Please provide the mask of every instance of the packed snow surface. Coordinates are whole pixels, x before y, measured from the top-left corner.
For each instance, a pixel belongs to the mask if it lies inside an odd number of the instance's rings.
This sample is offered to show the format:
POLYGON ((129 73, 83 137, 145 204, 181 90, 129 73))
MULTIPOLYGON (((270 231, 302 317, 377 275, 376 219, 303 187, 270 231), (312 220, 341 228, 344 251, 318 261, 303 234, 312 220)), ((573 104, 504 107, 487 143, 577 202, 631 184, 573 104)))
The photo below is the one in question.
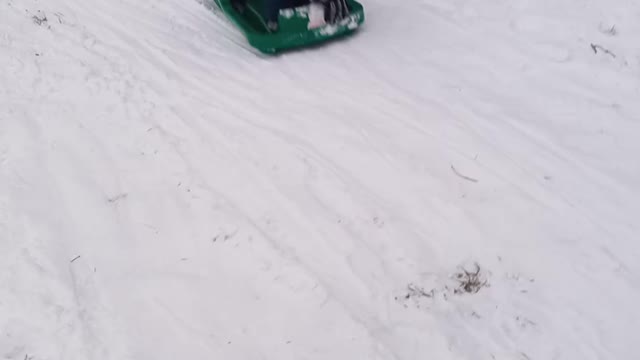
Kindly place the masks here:
POLYGON ((640 4, 637 0, 411 0, 403 1, 363 0, 368 20, 355 36, 323 46, 272 57, 253 53, 238 30, 208 3, 191 0, 0 0, 0 360, 175 360, 179 359, 370 360, 464 359, 473 360, 637 360, 640 289, 640 4))

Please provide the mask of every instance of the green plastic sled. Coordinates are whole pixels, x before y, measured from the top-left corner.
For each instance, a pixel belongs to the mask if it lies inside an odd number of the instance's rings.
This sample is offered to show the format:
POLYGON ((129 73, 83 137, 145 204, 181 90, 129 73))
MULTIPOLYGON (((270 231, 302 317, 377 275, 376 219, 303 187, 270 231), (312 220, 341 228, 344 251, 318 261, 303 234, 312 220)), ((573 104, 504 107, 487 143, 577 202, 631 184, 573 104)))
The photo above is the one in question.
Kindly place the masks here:
POLYGON ((241 14, 232 7, 230 0, 216 0, 216 4, 223 12, 243 33, 251 46, 263 53, 273 54, 286 50, 304 47, 328 41, 352 33, 360 27, 365 19, 363 6, 355 0, 346 0, 350 10, 349 16, 334 24, 327 24, 313 29, 309 29, 309 4, 281 10, 279 16, 279 31, 272 33, 268 31, 261 10, 263 0, 248 0, 246 10, 241 14))

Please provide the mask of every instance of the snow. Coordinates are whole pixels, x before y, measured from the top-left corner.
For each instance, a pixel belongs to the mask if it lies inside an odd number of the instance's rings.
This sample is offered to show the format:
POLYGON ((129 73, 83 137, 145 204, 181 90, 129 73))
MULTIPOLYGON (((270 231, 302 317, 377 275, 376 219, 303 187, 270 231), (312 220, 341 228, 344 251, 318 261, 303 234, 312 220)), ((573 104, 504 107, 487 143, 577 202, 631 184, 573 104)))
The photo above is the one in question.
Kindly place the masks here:
POLYGON ((295 13, 294 9, 288 8, 287 9, 283 9, 280 11, 280 15, 288 19, 293 17, 294 15, 295 17, 295 13))
POLYGON ((628 0, 453 1, 449 0, 364 1, 367 21, 357 35, 325 46, 271 57, 256 56, 229 22, 196 1, 160 0, 85 1, 77 0, 0 0, 0 359, 64 360, 187 359, 518 359, 635 359, 636 325, 640 320, 640 243, 640 142, 640 2, 628 0), (478 263, 480 281, 468 292, 459 290, 458 281, 474 275, 478 263))

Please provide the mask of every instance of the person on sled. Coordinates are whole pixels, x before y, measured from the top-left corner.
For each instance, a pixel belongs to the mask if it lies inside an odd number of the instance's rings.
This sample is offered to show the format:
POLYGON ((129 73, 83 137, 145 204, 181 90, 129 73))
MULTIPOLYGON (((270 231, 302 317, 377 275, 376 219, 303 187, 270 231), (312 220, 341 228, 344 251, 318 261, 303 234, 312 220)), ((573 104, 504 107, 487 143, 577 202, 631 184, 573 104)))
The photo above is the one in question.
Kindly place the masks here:
MULTIPOLYGON (((332 24, 348 16, 349 12, 346 0, 263 0, 263 13, 268 31, 273 32, 278 31, 279 27, 278 19, 280 10, 282 9, 295 7, 311 3, 312 2, 321 4, 324 9, 324 18, 326 23, 332 24)), ((231 0, 232 5, 235 10, 242 13, 246 10, 247 0, 231 0)))

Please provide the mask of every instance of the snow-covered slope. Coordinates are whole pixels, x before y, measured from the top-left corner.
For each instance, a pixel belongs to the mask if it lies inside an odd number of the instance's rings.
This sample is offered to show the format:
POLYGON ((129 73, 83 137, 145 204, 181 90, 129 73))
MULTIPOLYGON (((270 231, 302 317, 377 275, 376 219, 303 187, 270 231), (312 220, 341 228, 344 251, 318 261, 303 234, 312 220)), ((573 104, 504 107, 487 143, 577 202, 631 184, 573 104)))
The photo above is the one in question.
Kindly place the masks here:
POLYGON ((193 0, 0 0, 0 359, 62 360, 289 359, 519 359, 634 359, 640 319, 640 222, 640 2, 629 0, 570 0, 508 1, 450 0, 364 1, 368 22, 358 35, 330 45, 271 58, 251 54, 239 33, 206 5, 193 0), (475 269, 478 264, 480 286, 458 287, 475 269))

